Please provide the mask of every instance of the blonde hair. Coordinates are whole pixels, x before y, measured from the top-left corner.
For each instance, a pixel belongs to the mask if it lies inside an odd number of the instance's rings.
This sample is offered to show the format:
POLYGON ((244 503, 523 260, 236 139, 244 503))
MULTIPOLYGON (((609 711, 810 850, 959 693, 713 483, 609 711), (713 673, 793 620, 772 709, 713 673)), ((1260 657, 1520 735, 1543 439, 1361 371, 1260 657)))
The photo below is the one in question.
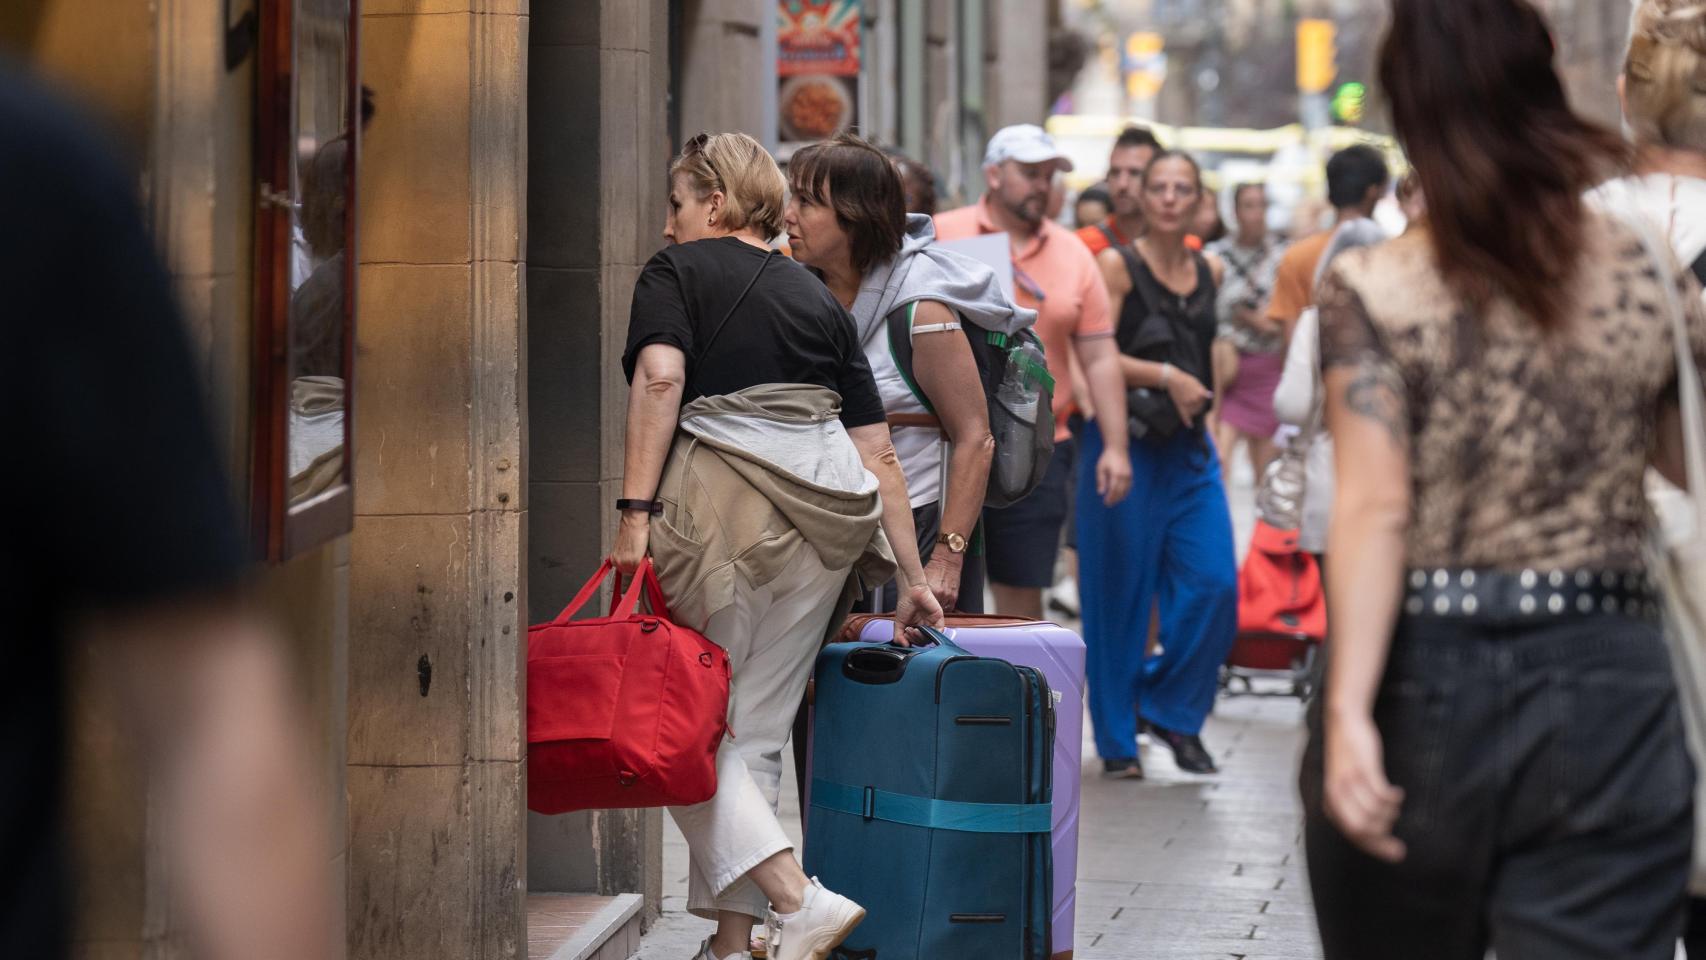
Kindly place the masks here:
POLYGON ((689 140, 669 169, 672 182, 677 175, 684 175, 700 200, 720 191, 725 197, 723 226, 730 231, 752 230, 767 239, 781 233, 786 181, 775 161, 759 142, 744 133, 701 134, 689 140))
POLYGON ((1627 118, 1638 142, 1706 152, 1706 0, 1641 0, 1634 12, 1629 49, 1625 66, 1625 94, 1627 118))

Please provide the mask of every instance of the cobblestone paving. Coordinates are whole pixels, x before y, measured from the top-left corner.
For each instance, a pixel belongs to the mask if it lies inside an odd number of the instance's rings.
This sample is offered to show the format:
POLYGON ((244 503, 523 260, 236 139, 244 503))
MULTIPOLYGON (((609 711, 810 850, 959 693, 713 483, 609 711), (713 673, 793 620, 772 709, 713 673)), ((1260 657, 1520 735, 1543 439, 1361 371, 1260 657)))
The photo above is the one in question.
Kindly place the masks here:
MULTIPOLYGON (((1223 768, 1218 777, 1197 777, 1178 772, 1165 748, 1146 746, 1147 781, 1103 781, 1088 743, 1083 794, 1076 957, 1080 960, 1310 960, 1320 958, 1302 862, 1299 815, 1294 779, 1301 738, 1301 707, 1290 698, 1238 697, 1223 700, 1203 736, 1223 768)), ((687 873, 685 844, 666 816, 665 914, 642 941, 642 960, 690 960, 711 925, 683 913, 687 873)), ((790 772, 785 778, 783 823, 797 832, 798 819, 790 772)))

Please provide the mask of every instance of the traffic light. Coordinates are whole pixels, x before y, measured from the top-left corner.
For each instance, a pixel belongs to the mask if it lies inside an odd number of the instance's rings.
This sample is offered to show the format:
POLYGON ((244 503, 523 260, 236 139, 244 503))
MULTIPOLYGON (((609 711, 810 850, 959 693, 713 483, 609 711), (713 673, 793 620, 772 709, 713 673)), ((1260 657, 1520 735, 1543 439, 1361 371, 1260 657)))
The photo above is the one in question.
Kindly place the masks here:
POLYGON ((1331 109, 1335 122, 1346 125, 1358 125, 1364 120, 1366 113, 1367 87, 1359 82, 1352 81, 1340 85, 1331 102, 1331 109))
POLYGON ((1159 34, 1151 32, 1134 32, 1126 38, 1124 64, 1128 96, 1134 100, 1147 100, 1157 96, 1165 82, 1167 71, 1167 61, 1164 38, 1159 34))
POLYGON ((1306 19, 1299 22, 1297 30, 1297 59, 1298 65, 1297 82, 1300 93, 1322 95, 1328 91, 1337 75, 1336 25, 1331 21, 1322 19, 1306 19))

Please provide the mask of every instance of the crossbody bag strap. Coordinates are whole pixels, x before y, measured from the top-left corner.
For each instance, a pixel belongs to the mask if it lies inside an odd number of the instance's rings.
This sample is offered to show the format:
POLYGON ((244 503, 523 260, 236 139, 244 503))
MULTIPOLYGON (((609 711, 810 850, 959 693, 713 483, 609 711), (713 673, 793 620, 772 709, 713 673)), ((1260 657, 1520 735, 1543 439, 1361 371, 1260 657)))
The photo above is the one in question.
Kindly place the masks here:
POLYGON ((702 346, 697 352, 689 378, 689 387, 691 392, 696 392, 697 372, 700 366, 732 317, 742 304, 777 252, 770 249, 756 271, 702 346))
POLYGON ((1654 263, 1666 298, 1673 336, 1684 438, 1685 467, 1688 493, 1697 518, 1706 518, 1706 395, 1703 391, 1701 373, 1694 359, 1687 330, 1687 312, 1676 282, 1667 265, 1674 261, 1665 255, 1653 229, 1643 221, 1629 218, 1628 223, 1637 234, 1650 260, 1654 263))

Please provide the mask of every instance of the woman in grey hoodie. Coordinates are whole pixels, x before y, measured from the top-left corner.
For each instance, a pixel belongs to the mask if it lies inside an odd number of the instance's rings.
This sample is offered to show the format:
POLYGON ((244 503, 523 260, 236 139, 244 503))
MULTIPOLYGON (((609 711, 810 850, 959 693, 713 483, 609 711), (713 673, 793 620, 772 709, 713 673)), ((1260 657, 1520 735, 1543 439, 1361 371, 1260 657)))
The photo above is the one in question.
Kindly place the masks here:
POLYGON ((935 245, 931 218, 905 214, 903 182, 888 155, 856 136, 846 135, 798 151, 789 163, 791 197, 783 219, 794 258, 817 271, 838 301, 850 311, 880 392, 905 475, 928 582, 943 608, 981 612, 983 595, 982 556, 974 541, 995 449, 981 375, 965 325, 1011 335, 1035 323, 1035 313, 1012 305, 991 269, 978 261, 935 245), (903 358, 899 335, 910 340, 910 370, 903 358))

